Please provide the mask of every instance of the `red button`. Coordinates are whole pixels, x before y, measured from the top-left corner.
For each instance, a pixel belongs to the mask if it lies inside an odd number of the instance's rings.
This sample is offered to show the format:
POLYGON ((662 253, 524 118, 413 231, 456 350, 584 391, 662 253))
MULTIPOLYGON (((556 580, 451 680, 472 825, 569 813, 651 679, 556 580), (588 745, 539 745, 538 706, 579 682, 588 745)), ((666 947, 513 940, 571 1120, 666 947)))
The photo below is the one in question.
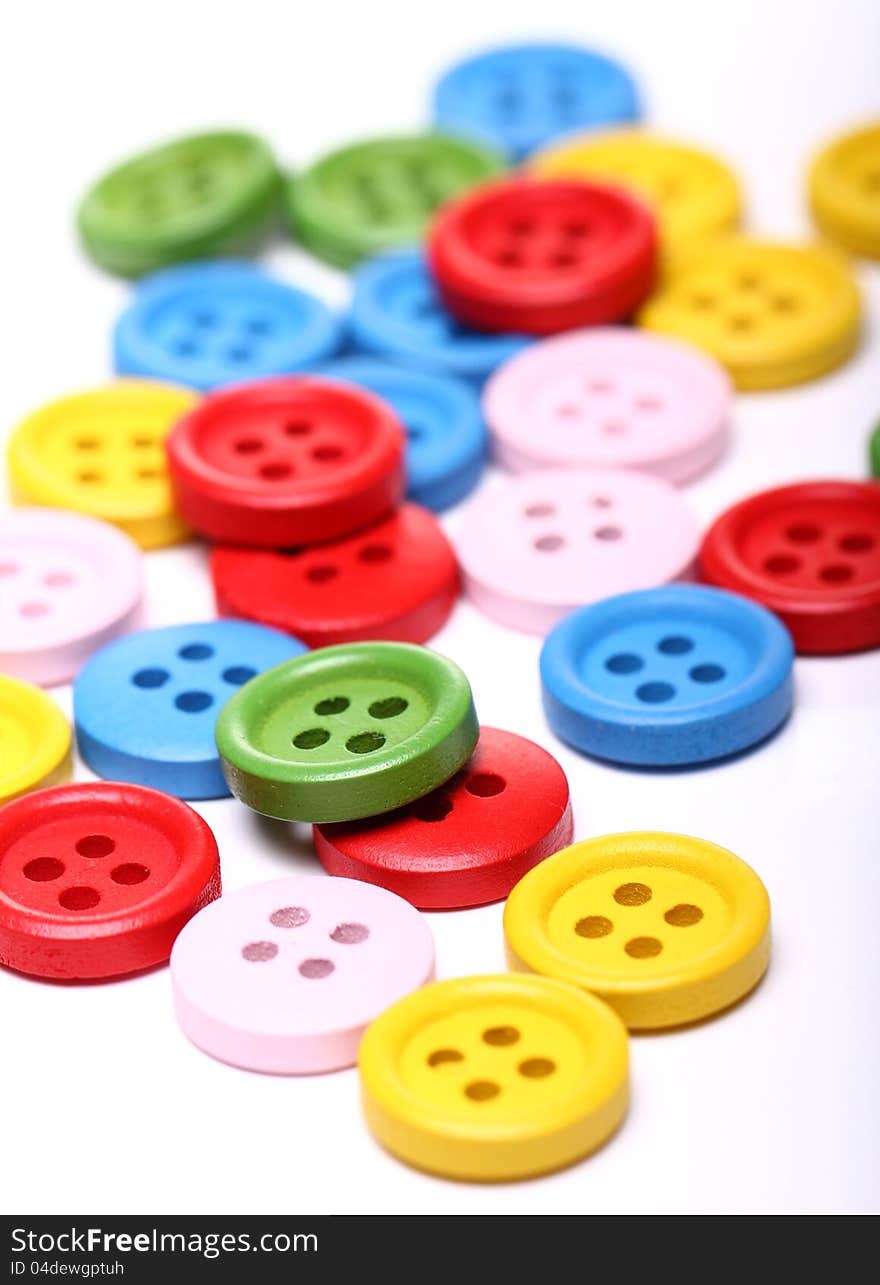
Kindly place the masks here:
POLYGON ((33 976, 67 980, 107 978, 137 971, 167 960, 177 934, 192 915, 221 894, 217 844, 207 824, 186 804, 159 792, 134 785, 82 783, 40 791, 8 804, 0 812, 0 963, 33 976))
POLYGON ((459 593, 459 573, 454 553, 434 515, 417 505, 406 504, 386 519, 354 535, 309 549, 281 552, 219 547, 212 552, 211 569, 218 610, 223 614, 247 618, 289 632, 312 647, 369 639, 424 643, 446 622, 459 593))
POLYGON ((435 221, 429 240, 429 263, 446 306, 461 321, 485 330, 547 334, 574 327, 617 321, 632 315, 654 285, 657 257, 655 219, 645 207, 620 189, 576 180, 545 181, 517 178, 482 186, 445 206, 435 221))
POLYGON ((268 547, 307 545, 333 539, 371 524, 395 507, 403 495, 405 433, 391 407, 362 389, 313 378, 291 377, 261 381, 226 389, 208 397, 178 423, 168 441, 169 464, 179 510, 196 530, 214 540, 268 547))
POLYGON ((782 487, 753 495, 724 512, 707 532, 699 555, 702 579, 758 600, 779 615, 790 630, 800 653, 845 653, 880 645, 880 485, 845 481, 816 481, 782 487))
POLYGON ((550 754, 529 740, 509 732, 483 726, 476 750, 462 769, 440 789, 391 814, 371 820, 315 826, 316 853, 329 874, 354 878, 385 887, 422 909, 449 909, 500 901, 528 870, 572 840, 573 826, 568 784, 562 768, 550 754))

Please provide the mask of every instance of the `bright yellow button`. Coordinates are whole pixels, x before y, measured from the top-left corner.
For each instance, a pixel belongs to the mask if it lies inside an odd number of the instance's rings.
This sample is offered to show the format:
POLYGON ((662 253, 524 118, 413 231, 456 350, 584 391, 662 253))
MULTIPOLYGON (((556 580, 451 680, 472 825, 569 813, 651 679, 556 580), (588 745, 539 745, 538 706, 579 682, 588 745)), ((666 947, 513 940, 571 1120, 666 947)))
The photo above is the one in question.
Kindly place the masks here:
POLYGON ((530 871, 511 891, 503 918, 510 965, 576 984, 608 1001, 630 1028, 645 1029, 675 1026, 715 1014, 750 992, 768 968, 770 945, 770 909, 768 895, 756 872, 730 852, 704 840, 674 834, 643 832, 606 836, 578 843, 559 852, 530 871))
POLYGON ((389 1151, 413 1166, 449 1177, 485 1181, 521 1178, 558 1169, 594 1151, 618 1128, 629 1102, 627 1033, 616 1015, 601 1001, 561 982, 537 977, 501 975, 472 977, 436 983, 408 996, 381 1015, 367 1030, 359 1054, 364 1111, 372 1132, 389 1151))
POLYGON ((738 238, 721 241, 672 273, 641 311, 638 319, 641 326, 688 341, 708 351, 727 368, 739 389, 782 388, 814 378, 841 364, 857 346, 861 320, 861 303, 857 286, 843 259, 829 249, 760 242, 738 238))
POLYGON ((581 135, 553 145, 533 158, 530 168, 543 177, 571 176, 609 181, 626 187, 649 203, 658 218, 666 266, 677 263, 706 242, 736 230, 741 220, 742 202, 738 179, 721 160, 697 148, 650 132, 635 129, 581 135))
POLYGON ((69 779, 71 771, 71 732, 69 724, 55 702, 38 687, 0 674, 0 805, 24 793, 57 784, 69 779))
POLYGON ((834 140, 816 157, 811 168, 808 183, 809 200, 815 221, 827 236, 860 255, 880 259, 880 120, 834 140))
POLYGON ((198 400, 193 393, 180 387, 147 381, 122 380, 98 389, 63 398, 38 409, 16 428, 9 443, 9 469, 16 501, 71 509, 105 519, 121 527, 144 548, 162 547, 186 539, 189 530, 174 511, 163 443, 174 424, 198 400))

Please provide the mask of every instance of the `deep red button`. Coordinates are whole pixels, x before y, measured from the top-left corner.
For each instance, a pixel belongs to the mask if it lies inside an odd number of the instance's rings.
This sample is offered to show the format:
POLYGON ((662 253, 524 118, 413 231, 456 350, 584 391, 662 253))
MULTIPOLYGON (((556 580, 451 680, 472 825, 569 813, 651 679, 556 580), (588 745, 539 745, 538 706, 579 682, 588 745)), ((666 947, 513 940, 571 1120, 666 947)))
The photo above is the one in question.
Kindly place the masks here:
POLYGON ((620 189, 578 180, 540 180, 517 178, 482 186, 445 206, 435 221, 429 239, 429 263, 446 306, 461 321, 482 329, 545 334, 573 327, 617 321, 630 316, 650 292, 656 276, 657 242, 654 218, 644 206, 620 189))
POLYGON ((191 916, 221 893, 217 844, 207 824, 186 804, 157 791, 133 785, 82 783, 31 793, 0 810, 0 964, 40 977, 69 980, 106 978, 130 973, 166 961, 178 932, 191 916))
POLYGON ((168 440, 169 465, 180 511, 197 531, 215 540, 267 547, 307 545, 336 538, 377 521, 400 501, 404 487, 404 429, 394 412, 385 403, 360 388, 308 377, 289 377, 261 381, 225 389, 206 398, 176 426, 168 440))
POLYGON ((562 768, 549 753, 523 736, 483 726, 476 750, 462 769, 440 789, 395 812, 370 820, 315 826, 316 853, 329 874, 355 878, 385 887, 422 909, 446 909, 484 904, 502 899, 528 870, 572 840, 573 826, 568 784, 562 768))
POLYGON ((459 593, 459 575, 455 554, 434 515, 416 504, 406 504, 389 517, 355 535, 308 549, 282 552, 219 547, 212 552, 211 570, 218 609, 222 614, 244 617, 289 632, 313 647, 370 639, 422 643, 432 637, 447 620, 459 593))
POLYGON ((724 512, 707 532, 699 555, 702 579, 754 598, 778 614, 791 632, 800 653, 845 653, 880 645, 880 484, 841 481, 816 481, 782 487, 752 495, 724 512))

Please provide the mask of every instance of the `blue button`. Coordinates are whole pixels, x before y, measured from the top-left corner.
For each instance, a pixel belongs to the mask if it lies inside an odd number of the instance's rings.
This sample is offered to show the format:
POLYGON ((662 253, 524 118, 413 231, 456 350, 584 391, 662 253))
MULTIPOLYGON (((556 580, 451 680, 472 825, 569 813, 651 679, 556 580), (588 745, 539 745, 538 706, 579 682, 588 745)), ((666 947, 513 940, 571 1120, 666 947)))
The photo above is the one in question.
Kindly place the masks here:
POLYGON ((146 277, 135 290, 132 302, 116 323, 113 339, 114 366, 118 374, 145 376, 185 385, 204 391, 230 383, 296 371, 336 354, 341 342, 341 324, 320 300, 301 290, 274 279, 250 265, 228 262, 212 262, 172 268, 146 277))
POLYGON ((545 641, 540 663, 545 711, 552 730, 563 740, 586 753, 616 762, 657 767, 684 765, 724 758, 762 741, 783 723, 792 708, 793 644, 787 630, 770 611, 738 595, 705 587, 677 585, 619 595, 573 612, 556 626, 545 641))
POLYGON ((444 374, 451 374, 482 383, 500 364, 520 351, 529 341, 526 336, 508 334, 498 335, 485 334, 461 325, 443 308, 419 252, 407 251, 380 256, 367 262, 356 272, 349 324, 353 344, 361 350, 389 357, 408 366, 444 374))
POLYGON ((433 104, 434 120, 441 128, 474 136, 506 152, 515 161, 560 135, 586 128, 637 120, 641 114, 637 89, 629 73, 616 62, 594 51, 568 46, 526 44, 484 52, 459 63, 446 72, 435 89, 433 104))
POLYGON ((399 416, 406 430, 408 441, 406 458, 408 498, 436 512, 445 510, 469 494, 479 480, 486 462, 487 438, 478 397, 472 386, 456 378, 407 369, 379 360, 352 358, 329 363, 320 368, 321 374, 361 385, 390 404, 399 416))
POLYGON ((214 738, 215 720, 226 701, 250 678, 307 650, 300 641, 274 629, 233 619, 144 630, 110 643, 90 658, 75 680, 73 694, 76 735, 80 755, 99 777, 153 787, 183 799, 207 799, 228 795, 214 738))

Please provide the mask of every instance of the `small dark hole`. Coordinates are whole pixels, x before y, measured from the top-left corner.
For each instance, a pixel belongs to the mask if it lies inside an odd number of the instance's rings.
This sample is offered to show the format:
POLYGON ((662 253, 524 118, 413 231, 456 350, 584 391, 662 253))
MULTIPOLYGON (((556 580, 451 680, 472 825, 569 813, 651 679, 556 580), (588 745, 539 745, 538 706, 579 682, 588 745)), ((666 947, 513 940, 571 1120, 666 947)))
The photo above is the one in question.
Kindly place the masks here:
POLYGON ((100 894, 93 888, 85 886, 73 886, 62 891, 58 898, 60 905, 65 909, 74 911, 91 909, 100 902, 100 894))
POLYGON ((435 792, 415 801, 410 806, 410 815, 418 820, 429 823, 442 821, 453 809, 453 801, 447 794, 440 792, 435 792))
POLYGON ((329 565, 317 565, 309 568, 306 572, 306 577, 314 583, 325 583, 337 577, 339 571, 336 567, 329 565))
POLYGON ((386 739, 383 734, 373 731, 369 731, 350 736, 346 742, 346 747, 350 752, 360 754, 369 753, 380 749, 384 746, 386 739))
POLYGON ((222 676, 223 680, 233 685, 240 686, 247 682, 256 675, 257 671, 250 667, 246 666, 230 666, 222 672, 222 676))
POLYGON ((362 561, 373 564, 385 562, 391 559, 393 552, 389 546, 378 544, 371 544, 363 547, 360 551, 358 556, 362 561))
POLYGON ((829 583, 841 583, 850 580, 854 574, 852 567, 845 564, 830 564, 821 568, 819 574, 821 579, 829 583))
POLYGON ((369 716, 379 719, 385 719, 398 716, 408 708, 408 702, 403 698, 394 696, 372 702, 368 708, 369 716))
POLYGON ((637 655, 629 653, 620 653, 611 657, 605 662, 605 666, 610 672, 623 675, 635 672, 641 669, 644 664, 643 660, 637 655))
POLYGON ((439 1066, 444 1064, 460 1062, 464 1060, 463 1055, 460 1051, 453 1049, 439 1049, 434 1051, 428 1056, 427 1061, 428 1065, 432 1067, 439 1066))
POLYGON ((27 879, 37 882, 45 882, 54 880, 64 875, 65 867, 61 861, 53 858, 44 857, 31 860, 23 868, 23 873, 27 879))
POLYGON ((111 854, 117 848, 114 840, 108 836, 100 834, 92 834, 81 838, 75 843, 75 848, 78 853, 88 859, 101 859, 111 854))
POLYGON ((198 643, 191 643, 179 649, 178 654, 181 659, 193 661, 198 661, 208 659, 214 655, 214 648, 208 644, 198 643))
POLYGON ((506 787, 506 781, 499 774, 488 772, 480 772, 472 775, 465 783, 465 788, 471 795, 482 798, 493 797, 504 791, 506 787))
POLYGON ((312 749, 317 748, 325 744, 330 738, 330 733, 322 728, 313 728, 298 733, 293 739, 293 745, 299 749, 312 749))
POLYGON ((707 663, 694 666, 689 672, 690 676, 693 681, 700 683, 713 683, 719 681, 724 678, 726 674, 726 670, 722 667, 716 664, 707 663))
POLYGON ((694 644, 690 639, 683 636, 673 635, 662 638, 657 646, 659 651, 664 654, 671 655, 678 655, 690 652, 693 648, 694 644))
POLYGON ((161 686, 168 681, 170 675, 166 670, 159 668, 148 668, 138 671, 133 675, 131 680, 133 684, 141 688, 148 689, 156 688, 161 686))
POLYGON ((144 865, 137 863, 125 863, 114 868, 111 872, 110 876, 113 881, 121 885, 135 885, 145 881, 149 876, 149 869, 144 865))
POLYGON ((349 698, 339 697, 327 698, 320 701, 315 705, 314 710, 315 713, 322 716, 339 714, 349 708, 350 703, 349 698))
POLYGON ((180 694, 175 698, 175 706, 183 712, 201 712, 213 705, 213 698, 211 694, 201 691, 188 691, 180 694))
POLYGON ((636 691, 637 698, 646 703, 663 703, 675 697, 675 688, 668 683, 657 681, 641 684, 636 691))

